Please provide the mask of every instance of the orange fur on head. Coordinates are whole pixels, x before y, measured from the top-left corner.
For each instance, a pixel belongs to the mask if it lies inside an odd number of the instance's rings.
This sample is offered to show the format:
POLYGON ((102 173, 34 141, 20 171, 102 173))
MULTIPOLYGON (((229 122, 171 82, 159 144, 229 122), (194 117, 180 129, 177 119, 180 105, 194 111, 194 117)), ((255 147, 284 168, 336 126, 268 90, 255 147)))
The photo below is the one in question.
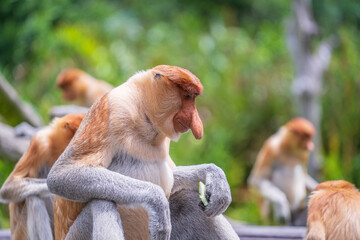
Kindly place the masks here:
POLYGON ((303 118, 299 118, 301 117, 297 118, 296 118, 287 123, 286 126, 289 130, 301 135, 312 137, 315 133, 315 129, 312 123, 309 121, 303 118))
POLYGON ((336 191, 339 189, 349 189, 356 190, 357 192, 356 186, 344 180, 336 180, 334 181, 326 181, 319 184, 314 190, 315 191, 323 190, 324 189, 336 191))
POLYGON ((83 80, 86 78, 91 76, 82 71, 78 69, 67 69, 63 71, 62 71, 57 78, 56 82, 57 86, 63 90, 63 98, 69 101, 79 100, 83 106, 83 104, 85 104, 86 100, 86 92, 88 91, 89 85, 86 80, 83 80))
POLYGON ((339 180, 337 181, 327 181, 319 184, 313 192, 309 202, 308 218, 307 222, 308 228, 306 240, 317 239, 360 239, 360 193, 353 184, 343 180, 339 180))
POLYGON ((81 76, 86 75, 88 74, 83 71, 75 68, 70 68, 72 69, 67 69, 62 71, 58 76, 56 82, 57 86, 61 88, 62 88, 71 83, 78 80, 81 76))
POLYGON ((203 91, 203 87, 199 79, 192 73, 188 70, 181 68, 181 67, 165 65, 160 65, 153 68, 154 71, 161 74, 184 90, 190 94, 199 95, 201 95, 203 91))
POLYGON ((288 122, 285 126, 288 130, 289 134, 287 134, 287 141, 285 141, 292 144, 284 144, 293 148, 297 148, 300 150, 311 151, 314 149, 314 145, 312 141, 312 139, 315 133, 315 128, 311 122, 303 118, 294 118, 294 119, 288 122))

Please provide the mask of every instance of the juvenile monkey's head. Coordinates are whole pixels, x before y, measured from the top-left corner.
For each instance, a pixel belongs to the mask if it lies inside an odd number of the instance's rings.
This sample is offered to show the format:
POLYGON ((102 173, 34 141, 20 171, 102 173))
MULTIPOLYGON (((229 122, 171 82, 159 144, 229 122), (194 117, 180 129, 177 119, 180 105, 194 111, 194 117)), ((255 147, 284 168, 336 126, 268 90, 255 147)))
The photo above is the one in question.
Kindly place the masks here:
POLYGON ((314 147, 314 145, 312 141, 312 139, 315 133, 315 129, 312 123, 309 121, 303 118, 295 118, 287 123, 285 126, 288 131, 289 135, 287 140, 290 141, 294 145, 292 146, 298 148, 301 150, 312 151, 314 147))
MULTIPOLYGON (((73 137, 80 125, 85 115, 86 114, 69 114, 63 117, 54 119, 49 126, 44 128, 35 134, 30 143, 29 149, 23 157, 27 154, 34 155, 38 157, 39 159, 43 159, 47 162, 52 165, 65 149, 73 137)), ((28 165, 20 165, 19 170, 25 174, 28 170, 28 165)))
POLYGON ((85 102, 86 94, 86 93, 88 86, 87 79, 92 78, 91 76, 84 72, 78 69, 73 68, 71 69, 67 69, 61 72, 58 76, 56 82, 57 86, 63 91, 63 98, 69 101, 73 101, 77 100, 83 103, 85 102))
POLYGON ((64 150, 76 132, 80 125, 85 115, 85 113, 78 113, 76 114, 69 114, 63 117, 59 118, 55 118, 51 124, 50 127, 52 130, 53 142, 57 145, 56 147, 60 149, 62 145, 64 150))
POLYGON ((188 70, 176 66, 160 65, 150 70, 152 74, 152 78, 155 96, 150 98, 154 106, 152 111, 159 129, 163 132, 170 138, 175 141, 179 138, 180 134, 187 132, 190 129, 196 139, 201 139, 203 134, 203 125, 196 108, 195 101, 196 97, 203 93, 203 86, 198 78, 188 70))

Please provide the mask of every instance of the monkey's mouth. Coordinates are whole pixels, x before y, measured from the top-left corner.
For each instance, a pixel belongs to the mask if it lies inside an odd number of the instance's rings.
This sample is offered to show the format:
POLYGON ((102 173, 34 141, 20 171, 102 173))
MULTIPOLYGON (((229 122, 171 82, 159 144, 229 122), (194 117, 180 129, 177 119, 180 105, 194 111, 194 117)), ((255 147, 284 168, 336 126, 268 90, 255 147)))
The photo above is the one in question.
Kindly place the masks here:
POLYGON ((189 130, 189 127, 188 127, 179 120, 176 121, 182 126, 183 130, 180 132, 185 132, 189 130))

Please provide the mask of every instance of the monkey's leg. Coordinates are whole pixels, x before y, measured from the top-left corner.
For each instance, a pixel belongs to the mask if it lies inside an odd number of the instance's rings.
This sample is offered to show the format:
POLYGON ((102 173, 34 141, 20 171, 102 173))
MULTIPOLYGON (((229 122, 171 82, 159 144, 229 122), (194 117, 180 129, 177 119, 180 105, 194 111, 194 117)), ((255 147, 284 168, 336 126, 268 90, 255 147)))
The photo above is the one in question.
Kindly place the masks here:
POLYGON ((116 205, 114 202, 103 200, 93 200, 89 202, 76 219, 70 229, 66 237, 67 240, 83 240, 94 239, 98 240, 102 239, 107 240, 121 240, 125 239, 124 236, 120 216, 117 210, 116 205))
POLYGON ((29 238, 31 240, 49 240, 54 239, 53 235, 52 226, 52 220, 48 213, 45 201, 40 198, 36 196, 31 196, 26 199, 27 211, 27 226, 29 238))
POLYGON ((92 200, 90 204, 91 204, 91 209, 93 220, 93 239, 114 240, 121 240, 125 239, 121 222, 121 219, 116 207, 116 204, 113 202, 102 200, 92 200))
POLYGON ((91 210, 91 205, 87 204, 82 210, 81 212, 77 217, 74 222, 71 226, 67 234, 65 239, 68 240, 87 240, 92 239, 92 232, 93 222, 91 210))

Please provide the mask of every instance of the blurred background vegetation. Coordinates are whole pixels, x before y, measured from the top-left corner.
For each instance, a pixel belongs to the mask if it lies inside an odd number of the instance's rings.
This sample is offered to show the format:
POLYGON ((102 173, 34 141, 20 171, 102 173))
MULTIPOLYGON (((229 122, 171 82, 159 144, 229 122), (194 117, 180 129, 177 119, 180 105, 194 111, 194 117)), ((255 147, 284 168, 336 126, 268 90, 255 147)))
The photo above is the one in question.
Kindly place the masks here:
MULTIPOLYGON (((138 70, 148 69, 160 64, 176 65, 189 69, 200 78, 205 88, 204 94, 198 100, 199 111, 205 126, 204 138, 200 141, 194 140, 191 134, 184 135, 178 142, 171 145, 171 156, 178 165, 187 165, 214 162, 226 172, 232 191, 233 201, 226 214, 234 219, 255 224, 262 224, 257 205, 258 199, 247 189, 246 180, 256 156, 264 141, 283 124, 298 114, 290 87, 294 76, 294 69, 285 39, 285 20, 292 16, 291 1, 265 0, 220 0, 204 1, 198 0, 116 1, 80 0, 76 1, 64 0, 1 0, 0 5, 0 71, 18 91, 27 102, 31 103, 48 124, 50 108, 55 105, 66 104, 55 84, 56 75, 64 68, 77 67, 114 85, 121 84, 138 70)), ((323 146, 321 150, 323 161, 320 180, 333 179, 345 179, 360 186, 360 2, 355 0, 330 1, 316 0, 313 5, 315 19, 321 28, 319 38, 337 34, 339 42, 333 53, 329 69, 325 75, 322 99, 322 123, 320 131, 323 146)), ((2 159, 0 163, 0 182, 4 181, 13 168, 13 163, 2 159)), ((15 126, 19 122, 6 116, 6 106, 0 102, 0 121, 15 126)), ((8 227, 7 206, 0 210, 2 227, 8 227)))

